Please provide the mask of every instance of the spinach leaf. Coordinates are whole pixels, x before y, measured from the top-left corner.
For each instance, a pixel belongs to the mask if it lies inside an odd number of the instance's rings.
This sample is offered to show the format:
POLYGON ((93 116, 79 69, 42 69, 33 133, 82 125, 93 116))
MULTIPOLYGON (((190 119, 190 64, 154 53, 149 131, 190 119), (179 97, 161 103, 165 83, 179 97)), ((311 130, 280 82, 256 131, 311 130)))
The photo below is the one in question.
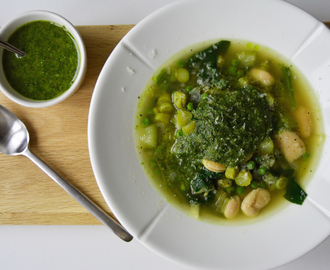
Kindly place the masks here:
POLYGON ((291 77, 291 73, 290 68, 283 65, 280 65, 280 68, 282 72, 283 78, 283 83, 288 95, 290 101, 291 107, 292 109, 296 108, 295 100, 294 95, 294 94, 291 77))
POLYGON ((203 168, 200 173, 197 174, 195 178, 191 181, 191 187, 194 194, 197 194, 214 190, 214 181, 222 175, 222 174, 210 171, 203 167, 203 168))
POLYGON ((202 86, 207 85, 220 85, 220 77, 219 73, 217 69, 217 56, 226 53, 230 45, 230 41, 223 40, 214 44, 206 49, 202 51, 197 53, 189 59, 186 63, 189 67, 197 70, 197 83, 202 86))
POLYGON ((304 191, 294 179, 293 177, 289 177, 289 179, 286 192, 283 197, 292 203, 294 203, 300 205, 302 205, 304 201, 307 196, 306 192, 304 191))

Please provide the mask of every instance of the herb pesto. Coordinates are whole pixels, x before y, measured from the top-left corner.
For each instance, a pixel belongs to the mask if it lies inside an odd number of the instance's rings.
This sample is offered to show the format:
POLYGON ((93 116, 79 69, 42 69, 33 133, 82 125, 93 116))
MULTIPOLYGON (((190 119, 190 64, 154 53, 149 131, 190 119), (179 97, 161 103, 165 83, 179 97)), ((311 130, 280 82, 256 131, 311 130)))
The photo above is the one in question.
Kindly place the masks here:
POLYGON ((233 91, 230 90, 220 91, 216 94, 209 95, 200 102, 193 114, 196 124, 194 131, 190 134, 179 137, 175 146, 175 152, 180 155, 192 155, 201 160, 203 158, 224 164, 226 166, 236 166, 244 162, 245 159, 258 148, 259 144, 269 135, 273 128, 272 123, 273 114, 268 105, 264 95, 255 89, 244 88, 233 91))
POLYGON ((12 53, 4 50, 2 66, 7 80, 14 90, 25 97, 34 100, 47 100, 55 98, 59 96, 70 88, 75 79, 76 73, 78 66, 78 52, 73 38, 69 32, 63 27, 49 21, 33 21, 22 26, 13 32, 13 34, 9 37, 8 42, 26 53, 26 57, 19 57, 12 53))

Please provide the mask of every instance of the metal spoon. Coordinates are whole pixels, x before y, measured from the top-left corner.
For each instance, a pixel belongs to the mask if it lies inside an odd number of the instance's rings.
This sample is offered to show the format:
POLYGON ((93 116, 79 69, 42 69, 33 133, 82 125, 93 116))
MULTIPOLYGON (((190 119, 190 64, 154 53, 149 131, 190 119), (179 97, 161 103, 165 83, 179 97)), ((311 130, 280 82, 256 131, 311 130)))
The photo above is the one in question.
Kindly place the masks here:
POLYGON ((63 188, 83 206, 105 225, 111 228, 117 236, 127 242, 131 241, 133 238, 121 225, 92 202, 84 195, 60 176, 28 149, 29 140, 29 134, 24 124, 12 113, 0 104, 0 150, 3 154, 15 156, 16 155, 22 155, 27 157, 37 165, 42 170, 58 184, 63 188))
POLYGON ((17 54, 18 55, 22 57, 23 57, 27 54, 26 53, 18 49, 12 45, 5 41, 1 39, 0 40, 0 47, 2 47, 7 50, 17 54))

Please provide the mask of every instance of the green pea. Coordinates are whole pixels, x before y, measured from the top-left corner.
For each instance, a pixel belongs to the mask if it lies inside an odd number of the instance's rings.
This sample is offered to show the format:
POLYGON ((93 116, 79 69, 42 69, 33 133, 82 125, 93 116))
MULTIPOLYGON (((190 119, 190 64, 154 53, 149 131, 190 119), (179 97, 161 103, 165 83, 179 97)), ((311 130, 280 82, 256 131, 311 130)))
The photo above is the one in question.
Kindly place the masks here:
POLYGON ((184 134, 185 133, 181 130, 178 130, 176 133, 176 135, 178 138, 183 136, 184 134))
POLYGON ((153 161, 150 161, 150 165, 153 167, 156 167, 157 166, 157 162, 155 160, 151 160, 153 161))
POLYGON ((262 188, 266 189, 264 188, 266 188, 266 183, 262 181, 262 182, 259 183, 259 187, 262 188))
POLYGON ((193 86, 187 86, 186 89, 187 92, 189 92, 193 90, 193 86))
POLYGON ((237 66, 239 63, 240 62, 236 59, 233 59, 231 62, 232 67, 233 66, 237 66))
POLYGON ((260 166, 258 170, 259 174, 261 175, 265 175, 267 171, 267 168, 263 166, 260 166))
POLYGON ((162 153, 163 151, 163 146, 160 145, 154 150, 158 153, 162 153))
POLYGON ((208 96, 208 94, 207 93, 203 93, 201 96, 202 99, 206 99, 208 96))
POLYGON ((192 102, 189 102, 187 105, 187 109, 191 111, 191 109, 192 111, 194 107, 192 102))
POLYGON ((259 164, 261 163, 261 156, 257 156, 255 159, 255 162, 259 164))
POLYGON ((259 183, 256 181, 252 181, 250 185, 251 188, 254 189, 258 188, 259 187, 259 183))
POLYGON ((241 186, 238 186, 236 189, 237 194, 241 195, 245 193, 245 188, 241 186))
POLYGON ((228 73, 231 75, 236 75, 236 70, 238 69, 234 66, 230 66, 228 70, 228 73))
POLYGON ((252 170, 255 169, 255 162, 253 161, 249 161, 247 164, 247 168, 248 170, 252 170))
POLYGON ((244 75, 244 71, 242 69, 238 69, 237 71, 237 75, 240 77, 244 75))
POLYGON ((227 193, 231 194, 235 191, 235 187, 231 186, 229 187, 224 188, 226 189, 227 193))
POLYGON ((144 118, 142 121, 142 125, 145 126, 147 126, 149 123, 149 119, 148 118, 144 118))
POLYGON ((153 108, 150 108, 146 111, 147 115, 153 115, 154 113, 154 112, 153 108))
POLYGON ((310 156, 311 155, 307 152, 301 157, 304 159, 308 159, 310 156))
POLYGON ((177 65, 180 69, 181 68, 184 66, 184 61, 183 60, 179 60, 177 63, 177 65))

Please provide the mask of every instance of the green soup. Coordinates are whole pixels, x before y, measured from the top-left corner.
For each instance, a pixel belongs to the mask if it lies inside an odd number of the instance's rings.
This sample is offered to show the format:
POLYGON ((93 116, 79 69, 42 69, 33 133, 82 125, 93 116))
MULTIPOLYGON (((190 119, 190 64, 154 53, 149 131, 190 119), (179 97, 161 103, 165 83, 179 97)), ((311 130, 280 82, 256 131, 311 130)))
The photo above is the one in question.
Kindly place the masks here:
POLYGON ((307 195, 302 188, 306 183, 306 179, 310 179, 322 146, 323 138, 322 123, 318 101, 305 79, 288 61, 269 49, 247 42, 223 40, 205 48, 205 45, 191 47, 164 63, 149 82, 139 98, 136 114, 135 136, 138 152, 142 165, 154 184, 168 200, 196 217, 229 220, 255 217, 272 209, 280 208, 285 200, 298 204, 302 204, 307 195))
POLYGON ((48 100, 56 98, 69 89, 75 79, 78 67, 78 53, 76 44, 74 39, 68 31, 63 27, 49 21, 34 21, 24 25, 19 28, 9 37, 8 42, 26 53, 26 57, 20 57, 13 53, 4 50, 2 63, 5 76, 12 88, 21 95, 29 99, 36 100, 48 100))

